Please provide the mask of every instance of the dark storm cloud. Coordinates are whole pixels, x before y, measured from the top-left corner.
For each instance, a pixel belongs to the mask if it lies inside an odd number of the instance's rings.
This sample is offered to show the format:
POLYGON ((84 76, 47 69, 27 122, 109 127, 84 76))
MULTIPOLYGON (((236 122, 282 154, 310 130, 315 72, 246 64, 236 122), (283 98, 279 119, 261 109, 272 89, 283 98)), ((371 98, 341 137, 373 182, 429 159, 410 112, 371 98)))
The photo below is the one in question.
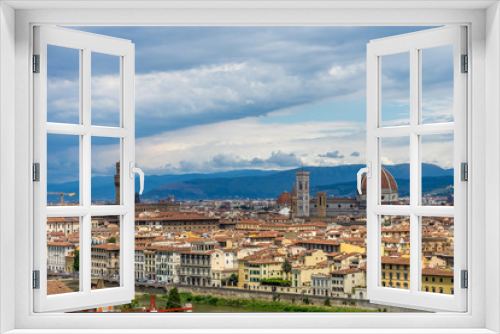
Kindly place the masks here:
MULTIPOLYGON (((423 29, 422 27, 78 27, 72 28, 131 40, 136 46, 137 99, 136 108, 136 134, 140 137, 193 125, 206 124, 225 120, 264 115, 272 111, 334 97, 364 91, 365 69, 357 65, 365 63, 366 44, 369 40, 423 29), (212 69, 235 64, 246 64, 245 70, 234 73, 210 71, 212 69), (345 72, 350 65, 357 71, 345 72), (163 79, 155 82, 154 75, 163 79), (154 94, 148 94, 147 90, 153 90, 154 94)), ((51 67, 59 69, 53 72, 53 78, 74 78, 75 59, 68 64, 63 57, 64 48, 57 48, 49 60, 51 67)), ((95 105, 100 121, 105 125, 114 123, 116 116, 105 110, 116 108, 116 97, 108 98, 103 94, 95 105)), ((114 75, 114 57, 106 57, 92 66, 92 72, 99 76, 114 75)), ((58 100, 62 111, 65 101, 58 100)), ((394 78, 396 88, 399 78, 396 74, 394 78)))
POLYGON ((213 172, 222 170, 245 169, 272 169, 295 168, 300 166, 303 162, 293 153, 286 153, 279 151, 275 152, 272 152, 270 156, 266 158, 255 157, 253 158, 243 158, 239 156, 231 154, 218 154, 208 161, 201 163, 196 163, 192 161, 188 161, 184 160, 180 161, 178 169, 170 169, 175 172, 180 171, 184 173, 204 171, 213 172))
POLYGON ((336 159, 340 159, 344 158, 344 155, 340 154, 338 150, 330 152, 328 152, 322 155, 321 154, 318 156, 323 157, 336 159))

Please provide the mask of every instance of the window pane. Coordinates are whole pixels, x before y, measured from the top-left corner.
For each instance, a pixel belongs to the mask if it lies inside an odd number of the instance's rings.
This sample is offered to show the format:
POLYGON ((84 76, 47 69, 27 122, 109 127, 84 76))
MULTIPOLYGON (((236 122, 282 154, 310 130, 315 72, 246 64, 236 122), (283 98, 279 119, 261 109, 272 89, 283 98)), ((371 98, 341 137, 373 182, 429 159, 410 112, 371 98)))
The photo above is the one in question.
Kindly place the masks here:
POLYGON ((91 71, 92 75, 91 84, 91 92, 92 100, 91 105, 92 111, 91 115, 92 121, 92 125, 120 127, 120 101, 121 91, 120 68, 120 57, 100 53, 92 52, 91 61, 91 71))
POLYGON ((409 52, 383 56, 381 58, 381 126, 398 126, 410 124, 410 109, 409 105, 410 93, 410 59, 409 52))
POLYGON ((79 205, 80 165, 79 156, 79 136, 73 135, 51 134, 47 134, 47 206, 60 205, 79 205))
POLYGON ((420 291, 449 294, 453 294, 454 288, 454 218, 450 217, 421 217, 422 233, 422 283, 420 291))
POLYGON ((91 266, 92 280, 92 289, 100 289, 120 286, 120 270, 121 266, 120 259, 120 228, 121 224, 120 220, 120 216, 113 216, 97 217, 93 216, 91 220, 92 228, 91 266))
POLYGON ((454 134, 441 134, 439 135, 427 135, 421 136, 422 182, 422 205, 427 205, 431 206, 440 205, 453 205, 454 201, 454 179, 453 160, 454 134))
POLYGON ((422 110, 422 123, 453 122, 454 85, 453 58, 453 45, 448 45, 439 47, 421 50, 422 82, 422 102, 421 106, 422 110))
POLYGON ((121 181, 120 165, 121 157, 121 140, 118 138, 92 137, 92 159, 92 187, 91 191, 92 195, 92 205, 119 205, 121 202, 121 191, 120 187, 121 181))
POLYGON ((47 219, 47 295, 51 295, 74 292, 80 291, 79 268, 79 225, 80 221, 79 217, 59 217, 55 218, 51 217, 47 219))
POLYGON ((380 216, 381 222, 381 286, 386 287, 402 289, 409 289, 410 285, 410 220, 409 216, 395 216, 384 215, 380 216))
POLYGON ((47 45, 47 122, 80 124, 80 50, 57 46, 47 45))
POLYGON ((382 205, 398 205, 409 204, 409 195, 410 163, 409 150, 410 146, 409 137, 394 137, 392 138, 382 138, 380 144, 381 160, 380 199, 382 205))

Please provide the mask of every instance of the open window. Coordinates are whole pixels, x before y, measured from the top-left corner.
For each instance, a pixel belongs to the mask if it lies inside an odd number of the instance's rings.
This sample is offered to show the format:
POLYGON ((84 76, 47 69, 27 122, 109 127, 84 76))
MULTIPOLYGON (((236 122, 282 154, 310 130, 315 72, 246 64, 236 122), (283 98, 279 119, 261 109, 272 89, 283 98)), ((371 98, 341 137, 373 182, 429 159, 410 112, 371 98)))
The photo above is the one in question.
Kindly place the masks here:
POLYGON ((34 182, 34 258, 34 312, 66 311, 127 302, 134 298, 134 144, 134 45, 130 41, 60 28, 40 26, 34 28, 34 54, 33 58, 34 94, 34 182), (93 201, 91 191, 92 174, 105 159, 99 154, 99 145, 113 145, 115 156, 112 166, 105 167, 121 169, 114 178, 117 184, 116 201, 104 203, 93 201), (49 77, 56 70, 54 53, 63 54, 77 80, 64 80, 55 82, 49 77), (72 189, 47 189, 49 183, 58 182, 49 178, 60 177, 64 174, 75 174, 77 181, 72 189), (106 82, 93 81, 92 71, 100 69, 93 65, 105 58, 115 72, 104 77, 106 82), (47 98, 49 94, 72 95, 71 104, 48 107, 47 98), (92 232, 94 225, 105 225, 109 232, 108 240, 95 240, 92 232), (99 281, 104 275, 115 281, 115 287, 98 289, 99 281), (104 118, 99 106, 103 103, 112 104, 113 114, 104 118), (100 261, 113 261, 113 271, 99 269, 100 261), (64 143, 76 143, 77 149, 73 151, 64 147, 64 143), (54 161, 58 155, 64 161, 63 165, 54 161), (69 83, 76 82, 76 86, 69 83))
POLYGON ((467 290, 463 288, 461 282, 466 266, 467 181, 467 129, 466 122, 467 100, 467 68, 466 27, 443 27, 435 29, 370 41, 367 47, 367 163, 369 170, 366 177, 368 186, 367 197, 368 258, 367 289, 368 298, 374 303, 391 304, 430 310, 465 311, 467 290), (454 186, 449 189, 448 198, 440 202, 428 202, 423 194, 425 186, 425 175, 423 166, 427 161, 431 150, 446 141, 452 144, 440 155, 448 155, 453 173, 454 186), (405 200, 391 198, 390 183, 385 174, 383 165, 390 162, 389 141, 396 141, 402 150, 406 150, 410 167, 408 173, 410 196, 405 200), (432 79, 432 74, 445 68, 451 69, 445 89, 439 90, 432 79), (391 75, 406 76, 408 84, 392 88, 402 94, 390 94, 391 75), (438 114, 432 114, 429 104, 448 99, 448 106, 438 114), (441 237, 438 229, 433 228, 435 220, 442 222, 441 226, 448 226, 452 237, 441 237), (440 256, 432 258, 426 255, 427 247, 440 247, 440 256), (397 249, 389 250, 384 238, 399 239, 397 249), (390 121, 386 116, 397 104, 399 117, 390 121), (438 282, 443 285, 445 279, 448 283, 448 289, 436 287, 438 282))

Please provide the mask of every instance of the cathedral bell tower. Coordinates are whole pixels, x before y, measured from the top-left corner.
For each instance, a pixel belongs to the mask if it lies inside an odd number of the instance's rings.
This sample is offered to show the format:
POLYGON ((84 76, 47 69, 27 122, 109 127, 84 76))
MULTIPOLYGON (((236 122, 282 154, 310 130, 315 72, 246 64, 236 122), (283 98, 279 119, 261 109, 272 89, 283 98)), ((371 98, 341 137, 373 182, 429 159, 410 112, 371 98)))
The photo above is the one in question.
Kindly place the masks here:
POLYGON ((309 171, 300 170, 296 172, 297 192, 297 217, 301 218, 302 217, 309 217, 309 207, 310 203, 309 198, 309 175, 310 175, 309 171))

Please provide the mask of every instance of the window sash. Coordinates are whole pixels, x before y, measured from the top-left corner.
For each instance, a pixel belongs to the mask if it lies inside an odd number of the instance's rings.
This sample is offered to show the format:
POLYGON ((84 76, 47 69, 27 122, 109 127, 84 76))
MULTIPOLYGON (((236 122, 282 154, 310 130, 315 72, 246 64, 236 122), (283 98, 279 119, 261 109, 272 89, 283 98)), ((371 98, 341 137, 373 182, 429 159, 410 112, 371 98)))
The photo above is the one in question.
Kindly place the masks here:
POLYGON ((391 305, 400 305, 429 310, 466 311, 467 290, 460 288, 460 271, 467 268, 466 258, 467 184, 460 179, 460 163, 467 162, 467 125, 466 121, 467 99, 467 75, 461 73, 460 68, 461 54, 467 54, 466 43, 466 28, 456 26, 439 28, 371 41, 367 49, 367 162, 371 169, 371 177, 367 181, 367 217, 368 251, 367 291, 368 299, 376 303, 391 305), (450 44, 454 44, 454 123, 420 124, 421 76, 420 50, 450 44), (421 282, 421 217, 436 216, 454 217, 454 275, 455 287, 453 296, 427 293, 420 290, 421 282), (445 134, 454 132, 454 207, 421 206, 421 169, 420 134, 445 134), (381 230, 380 219, 381 215, 404 215, 410 217, 410 290, 386 288, 381 285, 381 230), (410 125, 397 127, 381 127, 381 56, 403 52, 410 52, 410 125), (385 137, 406 136, 410 138, 410 205, 397 206, 380 204, 380 170, 381 166, 380 149, 380 140, 385 137))
POLYGON ((130 41, 67 29, 43 26, 36 26, 34 30, 34 54, 40 54, 40 73, 33 74, 34 110, 34 161, 40 163, 40 182, 35 182, 33 191, 34 215, 34 270, 40 270, 40 289, 34 289, 34 312, 69 311, 97 306, 126 303, 134 297, 134 273, 133 266, 128 259, 133 259, 134 245, 134 179, 129 177, 129 162, 134 162, 134 46, 130 41), (47 296, 46 231, 47 217, 64 217, 75 216, 80 218, 79 228, 80 266, 79 284, 80 288, 78 292, 47 296), (80 124, 47 123, 47 45, 53 45, 80 50, 80 124), (80 139, 79 168, 80 200, 78 206, 47 207, 47 133, 77 135, 80 139), (121 85, 120 92, 120 127, 115 128, 95 126, 91 125, 91 52, 96 52, 120 56, 121 85), (91 290, 91 216, 117 215, 121 217, 120 230, 120 287, 97 290, 91 290), (102 136, 120 138, 121 144, 120 155, 122 204, 118 205, 95 206, 91 204, 91 136, 102 136))

